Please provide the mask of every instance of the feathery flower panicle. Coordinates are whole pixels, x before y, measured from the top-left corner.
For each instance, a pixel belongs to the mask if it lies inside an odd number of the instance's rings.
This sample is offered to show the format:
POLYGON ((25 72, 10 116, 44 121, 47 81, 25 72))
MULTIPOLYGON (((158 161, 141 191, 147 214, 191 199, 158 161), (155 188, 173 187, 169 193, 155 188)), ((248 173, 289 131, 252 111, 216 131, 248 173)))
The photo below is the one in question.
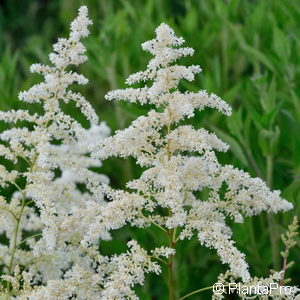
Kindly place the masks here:
POLYGON ((73 83, 84 84, 88 82, 84 76, 68 69, 70 65, 79 65, 87 59, 81 39, 89 35, 88 26, 92 24, 87 15, 88 9, 84 6, 79 9, 78 17, 72 23, 69 38, 60 38, 54 46, 50 57, 51 65, 32 64, 30 71, 40 74, 44 77, 44 81, 19 94, 19 99, 29 104, 36 102, 43 104, 43 114, 31 114, 26 110, 0 112, 0 120, 18 125, 0 133, 1 142, 0 147, 2 157, 15 163, 23 160, 26 164, 26 168, 12 170, 0 165, 0 186, 5 189, 15 187, 16 191, 9 197, 0 196, 0 233, 5 234, 10 242, 0 245, 0 265, 6 275, 1 276, 6 283, 0 287, 0 294, 8 298, 25 299, 68 299, 75 292, 79 299, 88 299, 88 295, 92 295, 89 299, 95 299, 95 291, 99 292, 99 287, 92 282, 103 282, 94 266, 104 259, 91 248, 87 249, 82 246, 81 241, 89 228, 90 220, 97 216, 105 204, 101 184, 109 182, 106 176, 92 172, 89 167, 99 167, 102 163, 89 155, 89 145, 109 135, 109 129, 104 122, 100 122, 93 108, 83 96, 68 89, 73 83), (77 107, 90 123, 90 128, 84 128, 77 120, 63 112, 60 106, 61 101, 67 103, 74 100, 77 107), (90 291, 85 294, 80 294, 83 284, 90 291), (32 125, 28 128, 20 126, 24 120, 32 125), (83 192, 78 187, 78 183, 84 184, 87 190, 83 192))
POLYGON ((245 172, 228 165, 220 165, 214 151, 227 151, 228 146, 215 135, 204 129, 196 129, 189 125, 180 125, 182 120, 193 117, 196 110, 202 110, 207 107, 214 108, 228 117, 231 113, 231 107, 215 94, 208 94, 204 89, 197 92, 179 91, 178 86, 181 79, 192 81, 201 70, 199 66, 182 66, 175 63, 179 58, 195 54, 192 48, 181 47, 185 40, 176 36, 173 30, 163 22, 156 30, 156 38, 142 44, 143 50, 150 52, 153 56, 145 70, 129 76, 126 83, 130 85, 140 82, 145 82, 144 87, 136 88, 132 87, 110 91, 106 96, 106 100, 124 100, 154 105, 158 110, 150 110, 146 116, 140 116, 126 129, 117 131, 114 135, 94 144, 92 150, 94 157, 102 160, 112 156, 128 157, 133 155, 139 165, 147 168, 139 178, 128 182, 127 186, 132 192, 107 189, 111 201, 103 218, 103 212, 100 213, 98 221, 90 226, 90 231, 85 239, 86 243, 96 243, 105 228, 112 229, 120 228, 126 222, 133 225, 144 226, 154 224, 173 237, 171 245, 175 245, 178 240, 189 239, 196 235, 201 245, 215 249, 222 262, 229 265, 231 272, 246 282, 250 277, 245 257, 235 246, 231 237, 232 233, 226 222, 227 216, 237 222, 243 222, 244 216, 252 216, 263 212, 274 213, 291 209, 292 205, 280 197, 279 191, 271 191, 261 179, 251 177, 245 172), (205 188, 210 190, 207 198, 198 198, 197 193, 205 188), (225 194, 220 192, 225 183, 227 187, 225 194), (124 222, 112 220, 118 218, 124 222))

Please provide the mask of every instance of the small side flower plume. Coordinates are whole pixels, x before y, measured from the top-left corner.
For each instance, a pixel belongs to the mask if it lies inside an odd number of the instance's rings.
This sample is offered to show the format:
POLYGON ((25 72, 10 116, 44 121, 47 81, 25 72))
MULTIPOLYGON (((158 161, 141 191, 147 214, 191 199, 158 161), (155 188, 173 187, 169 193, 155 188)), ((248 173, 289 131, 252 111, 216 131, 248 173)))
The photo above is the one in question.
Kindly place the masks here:
MULTIPOLYGON (((214 134, 204 129, 196 129, 190 125, 182 125, 181 121, 194 116, 196 110, 202 110, 207 107, 217 109, 220 113, 230 116, 231 107, 219 97, 204 90, 196 92, 182 91, 178 86, 182 79, 192 81, 201 70, 198 65, 186 66, 175 64, 179 58, 194 55, 194 49, 181 46, 184 42, 183 38, 177 37, 171 28, 163 23, 155 31, 157 37, 142 44, 142 48, 153 55, 145 71, 141 71, 129 76, 125 82, 133 87, 109 91, 106 96, 106 100, 123 100, 145 104, 150 104, 157 109, 149 111, 147 115, 138 117, 127 129, 117 131, 115 135, 94 144, 92 149, 94 158, 105 159, 112 156, 127 157, 133 156, 139 165, 146 168, 140 177, 127 183, 130 192, 126 192, 126 205, 120 197, 120 191, 109 190, 110 207, 123 207, 127 222, 135 225, 134 218, 142 220, 144 215, 144 223, 138 222, 139 226, 154 225, 168 233, 173 247, 181 239, 191 238, 196 235, 201 245, 215 249, 222 262, 229 265, 231 272, 246 282, 250 277, 245 257, 236 247, 231 238, 232 233, 226 222, 227 216, 237 222, 243 222, 243 217, 256 215, 262 212, 275 213, 291 209, 292 205, 280 197, 280 191, 271 191, 260 178, 252 178, 248 174, 229 165, 224 166, 219 163, 215 151, 226 152, 229 147, 214 134), (145 86, 136 88, 132 85, 145 82, 145 86), (209 190, 207 196, 202 196, 202 190, 209 190)), ((94 243, 101 230, 91 230, 86 239, 94 243)), ((105 212, 105 219, 113 219, 115 210, 105 212)), ((99 228, 99 223, 91 224, 91 228, 99 228)))
POLYGON ((126 299, 139 299, 134 291, 132 287, 137 284, 143 284, 144 282, 145 274, 152 272, 158 274, 161 272, 160 267, 157 263, 153 262, 149 256, 146 251, 139 246, 136 241, 132 241, 128 243, 130 250, 126 253, 112 257, 109 266, 110 270, 108 279, 104 285, 104 289, 101 295, 101 300, 126 299))
POLYGON ((290 253, 290 250, 297 245, 296 237, 299 235, 299 222, 297 216, 294 216, 292 223, 288 226, 288 229, 286 233, 281 235, 281 238, 283 243, 285 247, 284 251, 280 252, 283 259, 283 264, 281 278, 280 284, 283 285, 291 280, 289 278, 285 278, 286 276, 286 271, 295 263, 292 261, 288 262, 288 258, 290 253))

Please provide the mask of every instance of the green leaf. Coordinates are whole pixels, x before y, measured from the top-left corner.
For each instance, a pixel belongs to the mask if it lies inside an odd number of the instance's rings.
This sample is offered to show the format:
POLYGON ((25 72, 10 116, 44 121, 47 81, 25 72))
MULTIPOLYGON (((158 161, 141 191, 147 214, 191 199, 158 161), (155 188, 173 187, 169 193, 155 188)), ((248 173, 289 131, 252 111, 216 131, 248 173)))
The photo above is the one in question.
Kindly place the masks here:
POLYGON ((233 153, 245 167, 249 167, 249 165, 246 157, 242 148, 238 142, 232 137, 223 131, 215 127, 212 127, 212 128, 221 139, 230 146, 230 149, 233 153))
POLYGON ((268 130, 264 129, 260 131, 259 136, 259 145, 261 149, 264 156, 273 155, 276 153, 276 149, 278 144, 280 134, 280 130, 278 126, 276 126, 274 130, 268 130))
POLYGON ((227 123, 230 133, 236 136, 241 142, 243 139, 241 132, 242 127, 243 129, 242 116, 242 112, 240 109, 239 111, 235 111, 230 118, 226 119, 227 123))
POLYGON ((291 46, 290 48, 291 43, 290 42, 287 38, 286 34, 283 33, 279 28, 275 26, 273 29, 273 45, 275 52, 279 58, 286 61, 290 56, 291 52, 291 46))
POLYGON ((243 47, 242 48, 246 53, 251 58, 260 62, 273 72, 275 72, 274 66, 265 54, 253 47, 245 44, 241 46, 243 47))

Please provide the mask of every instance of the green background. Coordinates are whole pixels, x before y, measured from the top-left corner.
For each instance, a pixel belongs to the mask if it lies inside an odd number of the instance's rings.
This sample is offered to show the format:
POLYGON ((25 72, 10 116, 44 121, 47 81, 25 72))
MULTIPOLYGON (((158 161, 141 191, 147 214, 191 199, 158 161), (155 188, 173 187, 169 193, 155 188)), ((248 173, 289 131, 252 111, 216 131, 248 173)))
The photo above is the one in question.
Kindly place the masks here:
MULTIPOLYGON (((23 108, 27 107, 17 100, 18 91, 23 90, 40 81, 40 76, 29 74, 29 66, 34 62, 48 63, 48 54, 57 37, 67 35, 70 21, 75 17, 80 4, 87 5, 94 24, 91 28, 91 34, 84 42, 88 50, 89 61, 79 68, 90 81, 88 85, 78 88, 90 101, 102 120, 106 121, 113 131, 127 127, 138 116, 147 112, 147 108, 124 102, 112 103, 104 100, 105 93, 111 89, 125 87, 124 82, 129 74, 144 69, 151 56, 142 51, 140 44, 153 37, 155 28, 162 22, 169 24, 179 36, 183 36, 187 46, 195 48, 195 55, 180 62, 187 64, 199 64, 203 70, 193 83, 182 82, 180 87, 194 91, 205 89, 220 96, 233 107, 233 116, 225 117, 210 109, 197 114, 192 123, 197 127, 204 127, 213 131, 231 146, 230 152, 218 156, 222 162, 231 164, 266 180, 271 188, 281 190, 284 197, 294 204, 295 210, 275 216, 272 230, 265 215, 246 219, 244 224, 232 224, 236 246, 245 253, 253 276, 268 276, 270 269, 281 267, 279 251, 284 249, 279 236, 285 231, 293 216, 299 215, 300 183, 300 0, 266 0, 262 1, 238 0, 225 1, 219 0, 202 1, 184 0, 89 0, 83 1, 63 0, 39 1, 35 0, 17 1, 0 1, 0 110, 23 108), (271 236, 278 246, 278 259, 272 259, 271 236)), ((220 262, 214 251, 200 246, 196 240, 179 243, 176 261, 176 277, 177 291, 182 295, 193 290, 214 284, 218 274, 227 270, 220 262)), ((126 250, 126 242, 133 237, 149 249, 166 241, 152 229, 145 231, 127 228, 114 233, 115 240, 99 245, 103 254, 119 253, 126 250)), ((141 171, 134 160, 109 159, 105 161, 101 172, 109 176, 114 187, 123 188, 128 180, 138 177, 141 171)), ((165 279, 150 275, 143 287, 137 289, 141 299, 165 299, 167 291, 165 279)), ((300 284, 300 240, 292 251, 291 258, 296 264, 287 272, 293 284, 300 284)), ((208 299, 210 292, 195 296, 189 299, 208 299)), ((71 114, 76 115, 75 107, 65 106, 71 114)), ((31 105, 31 110, 38 109, 31 105)))

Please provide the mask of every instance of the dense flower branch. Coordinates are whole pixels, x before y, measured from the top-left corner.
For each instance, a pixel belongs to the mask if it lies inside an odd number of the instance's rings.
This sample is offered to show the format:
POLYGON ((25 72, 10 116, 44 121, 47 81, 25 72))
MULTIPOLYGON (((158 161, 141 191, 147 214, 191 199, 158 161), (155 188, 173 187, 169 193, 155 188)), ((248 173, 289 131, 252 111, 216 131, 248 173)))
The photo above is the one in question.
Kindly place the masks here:
MULTIPOLYGON (((225 115, 231 115, 231 109, 228 104, 214 94, 209 95, 206 91, 202 90, 196 93, 179 91, 178 85, 181 79, 193 81, 196 74, 202 70, 199 66, 184 67, 173 63, 179 58, 194 54, 193 48, 180 47, 185 40, 176 36, 173 30, 167 24, 161 24, 156 30, 156 37, 142 45, 143 50, 150 52, 154 57, 149 63, 146 70, 132 75, 125 81, 131 85, 140 82, 145 82, 145 87, 110 91, 106 96, 106 100, 124 100, 154 105, 157 110, 152 110, 145 116, 140 116, 126 129, 117 131, 115 135, 95 144, 93 148, 94 157, 102 159, 112 156, 135 157, 140 165, 148 168, 139 178, 128 183, 127 186, 132 190, 131 194, 126 194, 127 203, 122 214, 131 214, 139 201, 139 209, 163 228, 174 233, 176 228, 180 239, 190 238, 196 233, 201 244, 217 250, 222 262, 228 264, 232 273, 246 281, 250 279, 248 268, 244 255, 235 247, 231 237, 231 231, 225 221, 228 216, 241 223, 244 217, 256 215, 264 211, 274 213, 291 209, 292 205, 281 198, 279 191, 270 191, 261 179, 251 177, 246 173, 227 165, 223 166, 218 161, 214 151, 227 151, 228 146, 211 133, 204 129, 196 129, 189 125, 180 125, 182 120, 193 117, 196 110, 201 110, 207 107, 215 108, 225 115), (210 191, 207 198, 198 197, 199 193, 206 187, 210 191), (163 215, 161 209, 166 209, 169 213, 163 215), (225 194, 220 192, 226 186, 225 194)), ((110 190, 110 197, 115 206, 122 202, 116 190, 115 197, 110 190)))

